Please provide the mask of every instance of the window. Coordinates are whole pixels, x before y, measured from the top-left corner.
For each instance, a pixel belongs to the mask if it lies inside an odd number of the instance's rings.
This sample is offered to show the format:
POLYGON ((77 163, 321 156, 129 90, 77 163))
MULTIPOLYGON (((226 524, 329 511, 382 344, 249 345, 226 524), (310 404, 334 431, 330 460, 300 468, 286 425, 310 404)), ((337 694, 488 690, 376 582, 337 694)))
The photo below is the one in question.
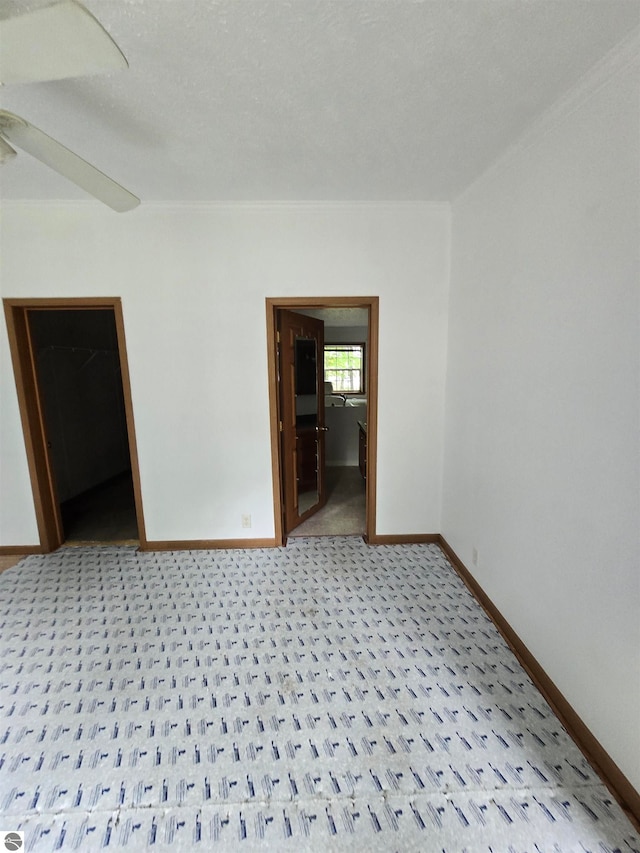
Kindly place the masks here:
POLYGON ((324 377, 325 381, 331 382, 335 393, 351 394, 364 393, 364 343, 355 344, 340 343, 342 344, 324 344, 324 377))

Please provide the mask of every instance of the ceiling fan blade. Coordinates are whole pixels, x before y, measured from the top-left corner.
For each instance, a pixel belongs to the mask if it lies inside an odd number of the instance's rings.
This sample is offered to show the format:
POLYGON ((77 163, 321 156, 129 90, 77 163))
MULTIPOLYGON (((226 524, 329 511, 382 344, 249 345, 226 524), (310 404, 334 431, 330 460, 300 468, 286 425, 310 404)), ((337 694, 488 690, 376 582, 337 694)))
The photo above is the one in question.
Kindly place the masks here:
POLYGON ((0 84, 56 80, 128 68, 128 62, 115 42, 102 26, 85 7, 75 0, 62 0, 56 3, 15 16, 0 20, 0 84))
POLYGON ((95 167, 25 120, 9 112, 0 110, 0 134, 9 142, 33 156, 118 212, 123 212, 134 209, 141 200, 107 176, 95 167))
POLYGON ((16 152, 5 140, 0 137, 0 164, 4 163, 16 156, 16 152))

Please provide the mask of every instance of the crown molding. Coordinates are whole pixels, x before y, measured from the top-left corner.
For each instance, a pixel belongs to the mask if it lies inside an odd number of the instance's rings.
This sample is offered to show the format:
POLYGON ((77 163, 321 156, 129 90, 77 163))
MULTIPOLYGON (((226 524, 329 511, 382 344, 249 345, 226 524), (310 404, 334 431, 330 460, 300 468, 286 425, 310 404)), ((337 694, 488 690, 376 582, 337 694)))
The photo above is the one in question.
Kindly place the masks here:
MULTIPOLYGON (((215 210, 225 211, 244 210, 294 210, 305 209, 310 210, 389 209, 423 210, 448 213, 452 205, 447 201, 414 201, 392 200, 370 201, 327 200, 317 201, 231 201, 143 200, 135 210, 127 212, 122 218, 132 219, 142 211, 157 209, 168 210, 172 209, 215 210)), ((0 199, 0 209, 21 208, 28 209, 32 208, 55 209, 65 208, 85 210, 103 211, 107 217, 115 215, 97 201, 90 200, 18 199, 0 199)))

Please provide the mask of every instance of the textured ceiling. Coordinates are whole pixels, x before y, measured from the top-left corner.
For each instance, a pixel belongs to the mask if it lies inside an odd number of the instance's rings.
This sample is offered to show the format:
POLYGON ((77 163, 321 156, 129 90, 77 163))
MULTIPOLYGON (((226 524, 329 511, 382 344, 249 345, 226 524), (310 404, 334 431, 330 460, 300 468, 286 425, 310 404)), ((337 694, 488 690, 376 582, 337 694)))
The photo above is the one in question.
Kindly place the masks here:
MULTIPOLYGON (((111 175, 144 200, 445 200, 455 197, 515 139, 530 122, 639 25, 639 0, 264 0, 84 0, 126 54, 131 68, 111 75, 4 87, 0 93, 0 107, 20 114, 111 175)), ((25 154, 3 167, 0 182, 3 198, 84 198, 83 193, 25 154)), ((0 15, 39 4, 30 0, 0 0, 0 15)))

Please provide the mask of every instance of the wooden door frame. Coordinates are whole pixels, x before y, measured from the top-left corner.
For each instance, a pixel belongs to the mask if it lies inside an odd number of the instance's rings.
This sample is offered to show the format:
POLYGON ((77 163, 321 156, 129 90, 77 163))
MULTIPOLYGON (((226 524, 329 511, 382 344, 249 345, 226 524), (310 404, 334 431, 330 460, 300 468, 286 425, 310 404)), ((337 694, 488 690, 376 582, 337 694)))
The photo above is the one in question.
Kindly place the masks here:
POLYGON ((378 377, 378 351, 379 297, 286 297, 278 298, 266 297, 268 377, 274 514, 275 546, 283 546, 285 542, 283 517, 282 478, 282 467, 279 424, 279 410, 277 381, 276 326, 276 313, 278 309, 297 310, 335 308, 368 308, 368 320, 369 336, 366 365, 367 397, 367 439, 366 522, 365 541, 375 541, 376 532, 376 475, 377 441, 378 377))
POLYGON ((47 445, 46 431, 36 372, 35 359, 28 321, 28 310, 112 310, 115 322, 133 483, 135 507, 140 544, 142 548, 146 541, 137 449, 121 299, 117 297, 74 298, 47 298, 3 299, 3 303, 25 444, 40 543, 40 552, 49 553, 64 543, 64 535, 52 461, 47 445))

